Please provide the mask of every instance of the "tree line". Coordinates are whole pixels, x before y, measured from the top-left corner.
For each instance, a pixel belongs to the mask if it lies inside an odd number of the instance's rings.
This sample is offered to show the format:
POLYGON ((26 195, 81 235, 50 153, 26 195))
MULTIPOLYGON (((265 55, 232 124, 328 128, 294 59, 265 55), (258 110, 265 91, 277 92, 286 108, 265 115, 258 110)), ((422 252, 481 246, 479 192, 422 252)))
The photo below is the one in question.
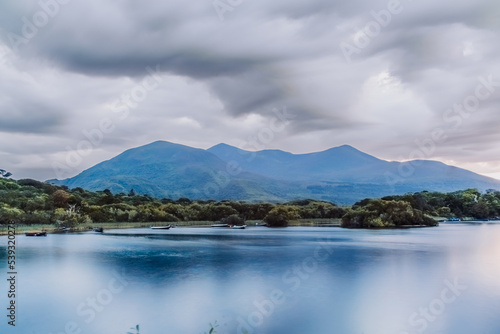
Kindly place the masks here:
POLYGON ((127 194, 123 193, 113 194, 108 190, 93 192, 78 188, 70 189, 30 179, 17 180, 0 179, 0 223, 5 224, 11 221, 27 224, 59 224, 70 227, 79 224, 87 224, 109 222, 168 222, 191 221, 217 221, 236 215, 245 220, 265 220, 268 215, 270 223, 274 222, 272 218, 277 215, 286 220, 306 218, 341 218, 345 213, 345 209, 339 207, 332 203, 308 200, 293 202, 281 205, 269 203, 251 203, 232 201, 192 201, 186 198, 181 198, 177 200, 153 198, 147 195, 138 195, 132 190, 127 194))
POLYGON ((330 202, 311 200, 303 200, 279 204, 273 203, 251 203, 239 201, 195 201, 185 198, 175 200, 154 198, 147 195, 138 195, 132 190, 128 193, 113 194, 108 190, 94 192, 79 188, 70 189, 30 179, 16 180, 0 178, 0 224, 6 224, 12 221, 25 224, 56 224, 67 227, 72 227, 76 225, 109 222, 164 222, 197 221, 218 221, 233 216, 245 220, 263 220, 271 226, 286 226, 290 220, 305 219, 327 219, 342 218, 342 227, 394 227, 406 225, 435 225, 436 221, 429 216, 450 217, 469 217, 480 219, 500 216, 500 192, 492 190, 482 193, 474 189, 445 194, 426 191, 407 195, 385 197, 381 199, 366 199, 355 204, 351 207, 340 207, 330 202))

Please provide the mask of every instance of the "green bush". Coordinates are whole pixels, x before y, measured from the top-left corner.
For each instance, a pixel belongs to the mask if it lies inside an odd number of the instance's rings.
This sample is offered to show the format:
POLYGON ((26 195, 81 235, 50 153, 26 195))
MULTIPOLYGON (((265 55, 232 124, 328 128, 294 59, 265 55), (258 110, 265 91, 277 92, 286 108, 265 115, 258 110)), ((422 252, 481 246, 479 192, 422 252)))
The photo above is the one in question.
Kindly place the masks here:
POLYGON ((221 223, 222 223, 230 225, 244 225, 245 221, 244 219, 240 217, 236 214, 234 214, 222 219, 221 218, 221 223))
POLYGON ((372 228, 395 227, 411 225, 437 226, 436 221, 424 215, 422 211, 413 208, 409 202, 392 200, 370 200, 359 205, 352 209, 349 209, 346 214, 342 217, 342 227, 351 228, 372 228))
POLYGON ((264 218, 264 222, 266 222, 269 227, 284 227, 288 226, 290 220, 299 219, 300 217, 299 211, 297 207, 289 205, 278 205, 269 212, 264 218))

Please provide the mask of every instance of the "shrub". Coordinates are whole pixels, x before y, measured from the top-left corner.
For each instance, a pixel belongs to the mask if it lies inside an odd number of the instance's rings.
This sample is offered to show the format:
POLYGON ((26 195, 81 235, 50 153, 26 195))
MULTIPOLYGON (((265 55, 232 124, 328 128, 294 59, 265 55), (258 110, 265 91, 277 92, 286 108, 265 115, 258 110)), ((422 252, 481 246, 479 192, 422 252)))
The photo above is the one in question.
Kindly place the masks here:
POLYGON ((297 207, 286 205, 279 205, 272 209, 264 218, 264 222, 266 222, 269 227, 284 227, 288 226, 289 221, 291 220, 300 218, 300 215, 298 211, 297 207))
POLYGON ((417 225, 436 226, 437 222, 423 214, 422 211, 415 209, 406 201, 385 200, 370 200, 362 205, 349 210, 342 218, 342 227, 353 228, 369 228, 396 227, 406 225, 417 225))
POLYGON ((245 221, 244 219, 235 214, 233 214, 225 218, 221 219, 221 223, 222 223, 230 225, 244 225, 245 221))

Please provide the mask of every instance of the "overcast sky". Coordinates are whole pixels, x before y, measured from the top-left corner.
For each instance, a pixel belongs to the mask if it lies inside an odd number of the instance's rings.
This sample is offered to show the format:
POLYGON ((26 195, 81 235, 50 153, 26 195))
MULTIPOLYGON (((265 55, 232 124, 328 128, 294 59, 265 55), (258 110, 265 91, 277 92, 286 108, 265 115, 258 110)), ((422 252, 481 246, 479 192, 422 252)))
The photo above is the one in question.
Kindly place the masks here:
POLYGON ((346 143, 385 160, 434 159, 500 179, 500 3, 496 0, 423 0, 417 1, 341 0, 242 0, 141 1, 127 0, 63 0, 21 1, 8 0, 0 2, 0 168, 12 172, 15 178, 47 179, 72 176, 127 149, 159 140, 165 140, 200 148, 208 148, 221 142, 249 149, 280 149, 296 153, 319 151, 346 143))

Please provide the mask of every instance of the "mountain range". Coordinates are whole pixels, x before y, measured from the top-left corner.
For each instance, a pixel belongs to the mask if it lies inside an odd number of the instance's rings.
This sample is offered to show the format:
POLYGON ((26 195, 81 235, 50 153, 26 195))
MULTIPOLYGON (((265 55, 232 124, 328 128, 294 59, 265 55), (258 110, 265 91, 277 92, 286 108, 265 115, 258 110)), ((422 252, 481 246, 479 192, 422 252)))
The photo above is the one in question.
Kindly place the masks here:
POLYGON ((487 189, 500 189, 500 181, 477 174, 467 170, 447 165, 437 161, 417 160, 406 163, 382 160, 347 145, 336 147, 320 152, 305 154, 294 154, 279 150, 247 151, 225 144, 220 144, 205 150, 163 141, 158 141, 147 145, 130 149, 111 159, 98 164, 71 178, 63 180, 50 180, 46 182, 73 188, 78 187, 95 191, 108 189, 115 193, 127 193, 132 189, 138 194, 146 194, 155 197, 177 199, 181 197, 202 200, 234 200, 278 202, 301 199, 313 199, 331 201, 341 204, 351 204, 363 198, 373 198, 419 191, 433 191, 448 192, 470 188, 476 188, 483 191, 487 189))

